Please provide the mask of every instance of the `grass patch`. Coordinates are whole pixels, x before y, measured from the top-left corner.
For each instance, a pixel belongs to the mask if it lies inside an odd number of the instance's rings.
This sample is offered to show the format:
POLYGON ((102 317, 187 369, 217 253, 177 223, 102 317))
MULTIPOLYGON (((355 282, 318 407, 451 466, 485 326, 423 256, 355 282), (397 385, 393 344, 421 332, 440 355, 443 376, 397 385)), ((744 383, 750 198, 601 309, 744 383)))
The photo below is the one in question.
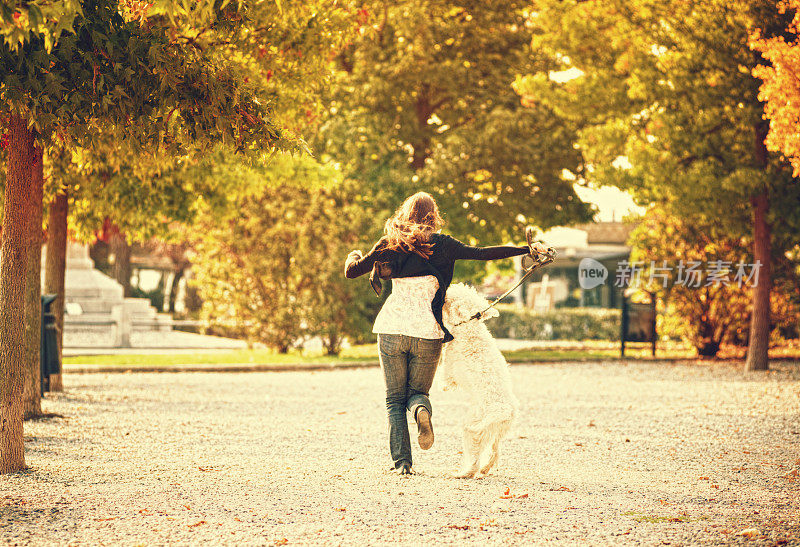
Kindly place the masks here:
POLYGON ((619 351, 614 352, 610 350, 593 350, 549 349, 528 349, 502 352, 509 362, 528 362, 532 361, 539 362, 573 361, 574 360, 583 361, 606 359, 619 356, 619 351))
POLYGON ((116 366, 143 366, 206 365, 230 365, 239 364, 262 365, 275 365, 300 363, 315 364, 325 364, 343 362, 351 362, 376 361, 378 352, 373 344, 366 346, 357 346, 343 350, 340 356, 329 356, 321 353, 296 351, 283 354, 267 349, 248 349, 214 352, 182 353, 129 354, 73 356, 63 358, 64 364, 116 366))
POLYGON ((653 523, 658 524, 681 523, 685 523, 701 521, 707 519, 706 515, 695 518, 690 517, 688 514, 684 513, 677 515, 656 515, 635 511, 623 512, 621 515, 633 517, 633 520, 639 523, 653 523))
MULTIPOLYGON (((563 349, 529 349, 503 352, 507 360, 511 362, 540 361, 582 361, 615 359, 620 357, 619 347, 613 349, 609 348, 563 349)), ((650 348, 626 348, 625 359, 645 359, 684 358, 688 359, 694 357, 693 352, 683 349, 657 350, 656 357, 652 357, 650 348)))
MULTIPOLYGON (((165 367, 181 365, 287 365, 300 363, 307 364, 333 364, 345 362, 377 362, 378 352, 375 343, 351 347, 343 350, 339 356, 328 356, 321 352, 293 351, 283 354, 267 349, 247 349, 224 351, 188 353, 184 352, 166 353, 93 355, 64 357, 64 365, 84 365, 142 367, 165 367)), ((528 349, 504 352, 505 357, 511 362, 593 361, 619 358, 619 349, 607 345, 593 344, 580 348, 528 349)), ((649 349, 633 348, 626 352, 626 357, 646 359, 650 358, 649 349)), ((659 351, 657 359, 669 356, 691 357, 688 351, 668 350, 664 352, 659 351)))

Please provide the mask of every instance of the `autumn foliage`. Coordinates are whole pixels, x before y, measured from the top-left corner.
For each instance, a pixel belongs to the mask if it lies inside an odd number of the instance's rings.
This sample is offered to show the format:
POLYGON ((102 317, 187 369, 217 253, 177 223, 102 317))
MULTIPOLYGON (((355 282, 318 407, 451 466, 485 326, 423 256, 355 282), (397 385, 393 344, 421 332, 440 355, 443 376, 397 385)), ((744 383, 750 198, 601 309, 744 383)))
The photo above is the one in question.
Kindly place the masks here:
MULTIPOLYGON (((656 293, 668 305, 667 316, 679 318, 683 326, 677 330, 703 356, 715 356, 723 344, 748 345, 750 313, 750 282, 735 282, 734 273, 737 264, 754 264, 747 237, 734 237, 722 231, 712 223, 698 219, 682 219, 659 207, 651 207, 632 235, 635 246, 632 260, 644 264, 646 271, 641 280, 647 280, 650 274, 654 274, 655 281, 646 282, 647 289, 656 293), (681 275, 673 261, 711 265, 716 261, 730 265, 730 282, 726 274, 721 283, 682 284, 677 282, 676 275, 681 275), (670 265, 667 283, 662 283, 647 266, 653 264, 657 266, 664 263, 670 265)), ((797 282, 796 274, 779 260, 775 268, 774 285, 770 299, 773 341, 777 341, 781 335, 796 336, 796 319, 798 311, 792 295, 797 282)))
POLYGON ((763 37, 760 32, 751 44, 769 63, 755 68, 753 74, 763 81, 758 98, 763 101, 765 114, 770 120, 770 128, 766 141, 768 149, 784 154, 791 161, 795 176, 800 175, 800 45, 797 38, 800 21, 800 12, 794 11, 800 8, 800 0, 787 0, 780 4, 782 10, 795 12, 794 17, 786 30, 788 37, 782 35, 770 37, 763 37))

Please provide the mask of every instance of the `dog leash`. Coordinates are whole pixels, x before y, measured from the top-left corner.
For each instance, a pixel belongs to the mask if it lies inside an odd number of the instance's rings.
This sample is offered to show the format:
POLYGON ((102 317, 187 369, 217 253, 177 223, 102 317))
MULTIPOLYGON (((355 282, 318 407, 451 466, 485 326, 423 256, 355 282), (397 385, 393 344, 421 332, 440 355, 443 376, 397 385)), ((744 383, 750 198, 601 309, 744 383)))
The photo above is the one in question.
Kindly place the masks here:
POLYGON ((493 301, 483 310, 478 312, 469 318, 453 325, 454 327, 459 326, 473 320, 479 320, 488 310, 492 308, 516 289, 538 268, 553 262, 556 255, 555 249, 550 248, 548 254, 539 254, 538 252, 536 257, 538 261, 530 267, 526 269, 522 277, 509 289, 493 301))
POLYGON ((531 226, 527 226, 525 230, 526 241, 530 250, 530 254, 536 261, 530 268, 526 269, 524 275, 518 280, 516 284, 494 300, 488 307, 483 310, 478 312, 469 318, 454 325, 454 327, 473 320, 479 320, 488 310, 492 308, 516 289, 532 274, 535 269, 553 262, 557 254, 554 248, 548 248, 546 253, 533 252, 534 235, 534 231, 531 226))

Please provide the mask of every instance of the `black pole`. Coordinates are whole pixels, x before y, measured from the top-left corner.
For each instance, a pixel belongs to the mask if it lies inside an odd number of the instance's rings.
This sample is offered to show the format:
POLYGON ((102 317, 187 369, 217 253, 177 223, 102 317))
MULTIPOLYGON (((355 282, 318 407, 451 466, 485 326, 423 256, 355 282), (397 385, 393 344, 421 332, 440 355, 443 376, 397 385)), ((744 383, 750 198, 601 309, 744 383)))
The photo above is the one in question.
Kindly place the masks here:
POLYGON ((45 338, 46 334, 46 321, 45 316, 48 305, 47 304, 47 299, 45 295, 41 295, 40 300, 40 312, 41 316, 40 329, 40 346, 39 350, 40 362, 40 395, 43 396, 45 392, 49 390, 49 376, 47 375, 46 358, 46 342, 45 338))
POLYGON ((621 345, 620 348, 620 357, 624 359, 625 353, 625 347, 626 335, 628 328, 628 304, 626 295, 622 292, 621 307, 620 338, 621 345))
POLYGON ((60 362, 58 348, 58 340, 56 320, 51 307, 57 296, 53 294, 43 294, 41 297, 41 330, 40 353, 41 387, 42 396, 45 391, 50 391, 50 375, 60 373, 60 362))
POLYGON ((656 355, 657 333, 656 298, 655 294, 651 294, 652 306, 652 322, 651 326, 652 342, 652 356, 655 357, 656 355))

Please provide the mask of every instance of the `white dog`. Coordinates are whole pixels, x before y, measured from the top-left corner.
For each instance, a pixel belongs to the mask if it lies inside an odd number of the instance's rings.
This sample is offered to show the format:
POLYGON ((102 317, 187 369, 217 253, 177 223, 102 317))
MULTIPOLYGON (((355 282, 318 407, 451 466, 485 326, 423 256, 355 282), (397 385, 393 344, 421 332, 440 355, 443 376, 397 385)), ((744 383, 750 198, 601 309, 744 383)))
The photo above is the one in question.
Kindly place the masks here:
POLYGON ((512 385, 507 363, 483 321, 500 314, 493 307, 479 319, 469 319, 488 306, 488 302, 469 286, 459 283, 450 286, 447 291, 443 312, 443 322, 455 339, 444 345, 439 365, 439 372, 444 384, 444 389, 454 387, 465 392, 469 398, 470 407, 464 427, 463 448, 463 464, 457 476, 465 478, 472 478, 479 472, 485 474, 496 464, 499 456, 499 444, 509 430, 518 411, 519 403, 512 390, 512 385))

